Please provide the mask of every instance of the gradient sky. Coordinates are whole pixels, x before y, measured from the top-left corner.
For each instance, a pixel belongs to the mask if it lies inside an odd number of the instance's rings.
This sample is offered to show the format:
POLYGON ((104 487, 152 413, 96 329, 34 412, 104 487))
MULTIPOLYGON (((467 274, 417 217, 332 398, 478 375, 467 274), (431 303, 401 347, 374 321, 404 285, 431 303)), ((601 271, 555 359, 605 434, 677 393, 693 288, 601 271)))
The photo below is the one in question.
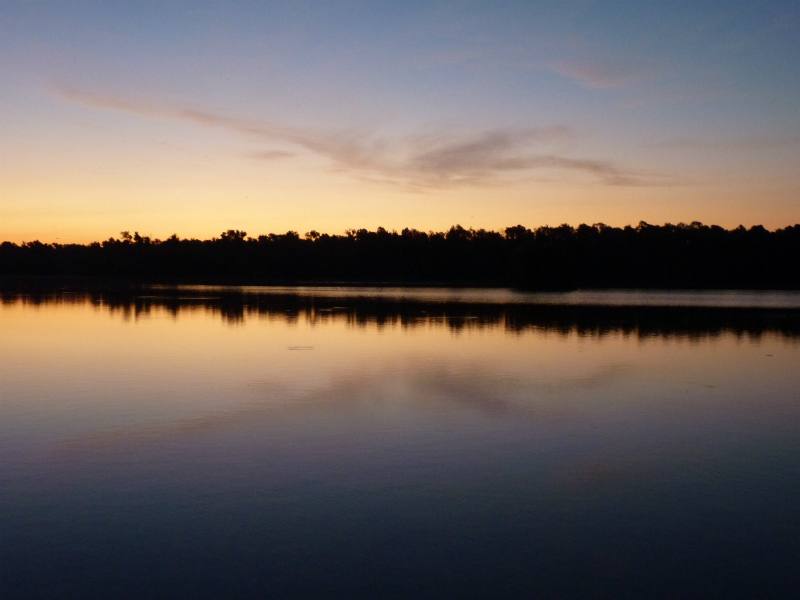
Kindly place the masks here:
POLYGON ((253 235, 290 230, 340 233, 348 228, 445 229, 456 222, 466 227, 498 229, 519 223, 530 226, 605 222, 611 225, 699 221, 727 226, 762 224, 771 229, 800 222, 800 1, 684 1, 365 2, 93 2, 0 0, 0 240, 86 243, 133 230, 152 236, 210 237, 232 227, 253 235))

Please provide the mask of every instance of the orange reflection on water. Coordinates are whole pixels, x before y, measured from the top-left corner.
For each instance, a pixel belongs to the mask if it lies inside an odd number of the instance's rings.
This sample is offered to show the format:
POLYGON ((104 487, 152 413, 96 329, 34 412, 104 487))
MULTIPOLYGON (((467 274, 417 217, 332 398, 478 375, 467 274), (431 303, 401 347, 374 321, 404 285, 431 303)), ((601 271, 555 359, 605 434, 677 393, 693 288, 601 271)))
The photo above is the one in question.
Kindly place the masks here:
POLYGON ((644 336, 614 329, 602 335, 583 335, 579 330, 533 326, 517 330, 503 320, 429 315, 422 310, 414 319, 386 316, 369 321, 338 309, 258 311, 239 305, 240 317, 231 321, 221 307, 202 305, 197 297, 177 306, 154 305, 137 312, 136 305, 106 303, 65 296, 37 304, 19 298, 1 305, 2 343, 0 349, 3 423, 51 430, 59 439, 125 437, 125 432, 168 435, 270 416, 278 408, 304 413, 347 405, 378 413, 476 410, 528 419, 585 422, 621 414, 627 419, 651 419, 678 412, 688 418, 724 419, 733 412, 780 415, 792 391, 800 388, 797 340, 773 332, 753 337, 716 332, 706 335, 644 336))

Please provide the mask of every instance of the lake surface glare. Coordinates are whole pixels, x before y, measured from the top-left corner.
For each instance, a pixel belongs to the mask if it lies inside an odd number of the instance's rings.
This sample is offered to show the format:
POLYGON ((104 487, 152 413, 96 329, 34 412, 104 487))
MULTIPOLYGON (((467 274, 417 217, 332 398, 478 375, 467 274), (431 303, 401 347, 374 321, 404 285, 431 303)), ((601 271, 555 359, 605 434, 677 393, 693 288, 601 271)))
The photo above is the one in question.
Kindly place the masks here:
POLYGON ((0 598, 799 598, 800 583, 800 295, 755 293, 667 294, 596 292, 566 301, 543 295, 508 301, 509 292, 339 290, 193 287, 114 292, 3 293, 0 308, 0 598))

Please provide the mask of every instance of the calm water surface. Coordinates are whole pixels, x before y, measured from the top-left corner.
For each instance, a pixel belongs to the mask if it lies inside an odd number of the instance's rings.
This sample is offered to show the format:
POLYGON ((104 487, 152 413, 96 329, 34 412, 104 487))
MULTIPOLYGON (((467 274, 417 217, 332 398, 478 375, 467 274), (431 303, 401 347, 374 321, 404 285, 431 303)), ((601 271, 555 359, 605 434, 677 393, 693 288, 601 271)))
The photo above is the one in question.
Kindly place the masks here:
POLYGON ((0 310, 0 598, 219 598, 704 598, 800 598, 800 297, 717 293, 716 302, 683 293, 673 305, 695 307, 658 311, 669 302, 613 299, 611 306, 652 306, 644 312, 549 307, 478 306, 486 301, 455 297, 465 292, 427 289, 425 297, 385 297, 386 292, 266 290, 214 288, 152 289, 134 295, 84 294, 4 295, 0 310))

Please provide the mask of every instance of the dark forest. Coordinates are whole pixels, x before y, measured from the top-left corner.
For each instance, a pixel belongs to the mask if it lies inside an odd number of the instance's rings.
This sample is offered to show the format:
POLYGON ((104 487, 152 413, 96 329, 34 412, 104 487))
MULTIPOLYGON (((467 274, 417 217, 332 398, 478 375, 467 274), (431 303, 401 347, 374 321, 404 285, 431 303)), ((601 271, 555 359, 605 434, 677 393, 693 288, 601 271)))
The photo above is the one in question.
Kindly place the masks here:
POLYGON ((229 230, 210 240, 181 239, 175 234, 164 241, 122 231, 119 237, 86 245, 27 242, 20 245, 4 242, 0 247, 0 278, 6 282, 34 279, 100 280, 139 283, 328 284, 508 286, 532 290, 562 290, 589 288, 778 289, 800 289, 800 224, 770 232, 762 226, 730 229, 698 223, 656 226, 641 222, 637 227, 616 228, 604 224, 529 228, 518 225, 500 232, 468 229, 455 225, 446 232, 367 230, 348 230, 342 235, 291 232, 248 237, 245 231, 229 230))

